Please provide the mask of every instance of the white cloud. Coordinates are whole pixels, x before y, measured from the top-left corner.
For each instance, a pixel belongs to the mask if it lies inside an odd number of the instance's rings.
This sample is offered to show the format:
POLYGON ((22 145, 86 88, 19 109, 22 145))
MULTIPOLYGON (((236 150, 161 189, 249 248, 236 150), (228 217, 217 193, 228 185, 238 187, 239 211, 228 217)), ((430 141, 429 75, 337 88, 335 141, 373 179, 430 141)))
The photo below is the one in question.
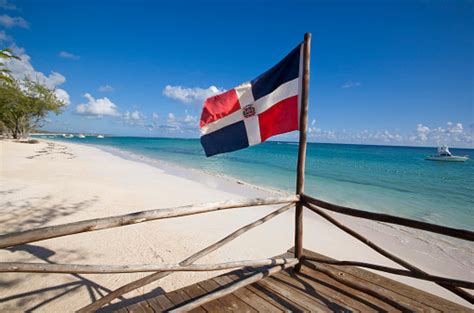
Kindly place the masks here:
POLYGON ((137 110, 135 110, 131 112, 127 111, 123 114, 123 118, 124 122, 128 125, 135 126, 141 126, 146 128, 150 130, 151 129, 155 128, 155 123, 148 124, 147 122, 147 118, 144 114, 137 110))
POLYGON ((177 116, 171 112, 167 114, 166 124, 162 125, 158 125, 156 128, 162 129, 169 134, 176 135, 182 135, 186 134, 189 136, 196 136, 199 134, 199 130, 197 122, 197 117, 192 115, 185 111, 185 114, 181 116, 177 116))
POLYGON ((11 3, 7 0, 0 0, 0 7, 1 9, 10 10, 17 10, 17 7, 15 5, 11 3))
POLYGON ((462 134, 463 132, 463 127, 462 123, 457 123, 455 124, 451 122, 448 122, 447 125, 446 131, 447 133, 458 134, 462 134))
POLYGON ((1 32, 0 30, 0 42, 9 42, 13 39, 5 33, 6 32, 2 30, 1 32))
POLYGON ((345 83, 341 85, 341 88, 351 88, 358 87, 362 86, 362 83, 354 81, 349 81, 345 82, 345 83))
POLYGON ((169 114, 168 112, 167 121, 169 123, 174 123, 176 119, 175 115, 174 114, 170 112, 169 114))
POLYGON ((120 115, 115 104, 110 100, 107 97, 96 99, 88 93, 83 96, 89 101, 85 104, 79 104, 76 108, 76 113, 82 115, 98 117, 105 116, 118 116, 120 115))
POLYGON ((58 87, 66 82, 66 78, 60 73, 52 71, 49 75, 45 75, 44 73, 36 71, 31 63, 31 59, 29 55, 26 54, 24 49, 13 45, 12 49, 14 54, 20 58, 19 60, 15 59, 8 59, 4 60, 5 66, 12 72, 10 73, 16 80, 21 81, 25 79, 30 79, 43 85, 50 89, 55 89, 55 92, 59 99, 65 102, 65 104, 70 104, 70 99, 69 94, 63 89, 59 89, 58 87))
POLYGON ((197 124, 197 116, 193 116, 188 114, 186 114, 183 120, 185 123, 193 125, 194 124, 198 125, 197 124))
POLYGON ((146 116, 142 114, 142 113, 137 110, 136 110, 132 112, 127 111, 124 115, 124 119, 127 120, 138 121, 146 119, 146 116))
MULTIPOLYGON (((137 125, 142 126, 149 131, 159 131, 161 135, 180 136, 190 136, 194 137, 199 135, 198 118, 197 116, 190 114, 186 109, 184 115, 176 115, 175 113, 169 112, 165 117, 163 122, 159 124, 159 115, 154 112, 149 119, 141 119, 139 122, 133 123, 133 125, 137 125)), ((129 113, 130 119, 132 118, 132 113, 129 113)), ((128 124, 132 124, 131 122, 128 122, 128 124)))
POLYGON ((8 28, 11 28, 17 26, 23 28, 29 28, 29 25, 27 21, 21 17, 12 17, 8 15, 4 14, 2 15, 0 15, 0 25, 2 25, 8 28))
POLYGON ((325 130, 314 126, 313 120, 308 128, 308 138, 317 141, 323 142, 344 143, 367 144, 409 145, 424 146, 436 146, 444 144, 457 147, 473 147, 473 126, 467 130, 463 127, 462 123, 457 123, 447 122, 445 127, 429 127, 420 123, 416 125, 415 129, 410 132, 402 133, 398 130, 376 130, 370 131, 366 129, 365 130, 353 132, 345 130, 325 130))
POLYGON ((181 102, 186 103, 200 102, 213 95, 221 93, 225 91, 225 89, 219 88, 215 86, 211 86, 205 89, 197 87, 191 88, 187 88, 180 86, 174 86, 168 85, 163 89, 163 94, 168 97, 181 102))
POLYGON ((445 127, 440 126, 435 128, 430 128, 421 124, 418 124, 416 130, 413 135, 409 137, 409 141, 413 143, 418 144, 441 145, 441 144, 454 145, 458 146, 459 145, 473 147, 473 129, 465 130, 462 123, 457 123, 447 122, 445 127))
POLYGON ((71 103, 69 94, 64 90, 59 88, 58 88, 56 89, 55 90, 55 94, 58 99, 62 101, 65 105, 69 105, 71 103))
POLYGON ((133 111, 131 114, 131 118, 135 120, 137 120, 141 119, 141 113, 138 111, 133 111))
POLYGON ((113 92, 114 90, 115 89, 111 86, 106 84, 107 85, 101 85, 98 89, 98 91, 103 92, 113 92))
POLYGON ((80 56, 74 54, 69 52, 63 51, 62 51, 57 55, 60 57, 65 59, 78 60, 80 59, 80 56))
POLYGON ((427 141, 429 133, 430 133, 430 128, 421 124, 417 124, 416 133, 416 137, 418 140, 423 142, 427 141))

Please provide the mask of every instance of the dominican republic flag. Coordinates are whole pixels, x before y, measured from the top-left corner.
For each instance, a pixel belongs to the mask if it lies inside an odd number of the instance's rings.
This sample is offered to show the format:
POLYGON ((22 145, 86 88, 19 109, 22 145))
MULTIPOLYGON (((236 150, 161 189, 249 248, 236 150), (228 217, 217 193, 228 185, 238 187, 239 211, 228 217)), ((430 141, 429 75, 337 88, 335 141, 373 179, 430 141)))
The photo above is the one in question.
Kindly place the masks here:
POLYGON ((244 83, 237 87, 206 99, 204 105, 200 120, 201 142, 207 157, 222 153, 234 151, 258 144, 273 136, 299 129, 299 116, 301 105, 301 90, 303 74, 303 50, 304 44, 300 44, 275 66, 252 81, 244 83))

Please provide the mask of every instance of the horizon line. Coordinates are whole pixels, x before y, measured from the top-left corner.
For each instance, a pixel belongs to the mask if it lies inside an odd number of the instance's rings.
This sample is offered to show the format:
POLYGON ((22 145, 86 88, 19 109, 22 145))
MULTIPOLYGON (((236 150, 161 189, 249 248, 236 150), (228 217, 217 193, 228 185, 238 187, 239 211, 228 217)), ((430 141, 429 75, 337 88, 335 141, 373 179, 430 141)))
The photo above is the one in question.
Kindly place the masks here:
MULTIPOLYGON (((62 132, 50 131, 44 130, 45 133, 38 131, 30 135, 50 135, 57 134, 55 135, 70 134, 82 134, 86 136, 101 135, 108 137, 117 137, 140 138, 146 138, 169 139, 194 140, 199 140, 199 137, 177 137, 155 136, 124 135, 117 135, 102 133, 73 132, 62 132)), ((357 145, 370 146, 393 147, 422 148, 438 148, 439 145, 435 146, 429 145, 424 146, 414 145, 387 144, 379 143, 352 143, 336 142, 332 142, 310 141, 308 139, 307 143, 323 144, 346 145, 357 145)), ((297 143, 300 141, 282 140, 268 139, 267 142, 297 143)), ((474 147, 470 147, 450 146, 451 149, 461 149, 474 150, 474 147)))

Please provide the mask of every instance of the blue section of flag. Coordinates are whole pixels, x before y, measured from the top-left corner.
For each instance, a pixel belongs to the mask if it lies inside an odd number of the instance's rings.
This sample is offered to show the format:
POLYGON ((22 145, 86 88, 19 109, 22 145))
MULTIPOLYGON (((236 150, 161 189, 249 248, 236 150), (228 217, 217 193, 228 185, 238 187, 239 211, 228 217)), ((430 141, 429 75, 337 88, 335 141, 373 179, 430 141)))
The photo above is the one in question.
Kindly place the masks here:
POLYGON ((244 121, 238 122, 208 134, 201 136, 201 143, 205 151, 207 157, 221 153, 230 152, 245 148, 249 146, 249 144, 245 126, 244 121))
POLYGON ((255 100, 257 100, 268 94, 272 92, 281 85, 291 80, 296 79, 299 75, 300 53, 300 49, 301 45, 298 45, 295 49, 290 52, 287 56, 276 65, 266 72, 261 75, 255 79, 251 81, 252 88, 252 92, 255 100))

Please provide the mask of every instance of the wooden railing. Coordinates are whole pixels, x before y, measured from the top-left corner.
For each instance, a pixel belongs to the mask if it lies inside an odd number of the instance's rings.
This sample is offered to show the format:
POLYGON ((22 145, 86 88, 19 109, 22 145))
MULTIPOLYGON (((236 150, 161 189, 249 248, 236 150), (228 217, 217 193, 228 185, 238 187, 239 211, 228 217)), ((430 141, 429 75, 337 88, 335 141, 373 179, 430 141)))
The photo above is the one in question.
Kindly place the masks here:
MULTIPOLYGON (((211 271, 249 267, 273 266, 266 272, 258 273, 239 283, 246 285, 267 276, 298 263, 298 258, 272 258, 261 260, 243 261, 215 264, 204 264, 192 265, 198 260, 228 243, 250 230, 287 211, 299 201, 299 196, 290 196, 288 197, 247 199, 186 206, 167 209, 159 209, 137 212, 129 214, 95 219, 0 235, 0 249, 68 235, 130 225, 159 219, 172 218, 230 209, 281 204, 285 205, 255 221, 236 230, 227 236, 207 247, 195 253, 178 264, 113 265, 46 264, 36 263, 0 262, 0 272, 63 273, 91 273, 104 274, 138 272, 154 272, 154 273, 127 284, 111 292, 105 296, 79 310, 79 312, 87 312, 94 311, 115 299, 131 291, 156 281, 178 271, 211 271)), ((225 293, 231 292, 235 287, 220 291, 225 293)))
MULTIPOLYGON (((177 309, 177 311, 186 311, 213 300, 289 267, 295 266, 295 271, 307 260, 318 263, 345 266, 357 266, 433 282, 445 288, 473 304, 473 295, 463 289, 474 289, 474 282, 431 275, 380 247, 342 223, 325 211, 330 211, 380 222, 405 226, 469 241, 474 241, 474 235, 472 231, 457 229, 384 214, 363 211, 336 205, 302 194, 297 196, 229 201, 164 209, 157 209, 116 216, 83 221, 0 235, 0 249, 58 237, 145 222, 158 219, 173 218, 216 211, 246 207, 285 204, 284 206, 247 225, 243 226, 227 236, 176 264, 111 265, 48 264, 38 263, 0 262, 0 272, 59 273, 73 274, 78 273, 111 274, 116 273, 149 272, 153 273, 123 286, 79 310, 80 313, 94 311, 115 299, 131 291, 149 284, 167 276, 174 272, 191 271, 216 271, 249 267, 266 269, 232 285, 194 300, 177 309), (293 206, 306 207, 350 235, 354 237, 382 255, 404 267, 405 270, 356 261, 339 261, 323 259, 301 255, 296 258, 271 258, 260 260, 245 260, 214 264, 193 264, 198 260, 235 239, 246 232, 289 210, 293 206)), ((295 242, 302 242, 302 228, 300 233, 295 230, 295 242)))
MULTIPOLYGON (((380 221, 391 224, 401 225, 417 229, 444 235, 470 241, 474 241, 474 233, 468 230, 456 229, 429 223, 378 213, 373 213, 335 205, 305 195, 301 195, 301 200, 308 209, 319 215, 337 227, 353 237, 357 239, 385 257, 409 270, 401 272, 394 269, 372 264, 364 263, 364 267, 370 267, 378 270, 425 280, 431 281, 452 292, 471 303, 474 303, 474 298, 472 294, 460 288, 474 289, 474 283, 465 281, 457 280, 431 275, 375 244, 365 237, 338 221, 333 217, 321 209, 331 210, 343 214, 376 221, 380 221)), ((350 261, 345 261, 338 265, 354 263, 350 261)), ((313 257, 311 260, 316 261, 313 257)))

